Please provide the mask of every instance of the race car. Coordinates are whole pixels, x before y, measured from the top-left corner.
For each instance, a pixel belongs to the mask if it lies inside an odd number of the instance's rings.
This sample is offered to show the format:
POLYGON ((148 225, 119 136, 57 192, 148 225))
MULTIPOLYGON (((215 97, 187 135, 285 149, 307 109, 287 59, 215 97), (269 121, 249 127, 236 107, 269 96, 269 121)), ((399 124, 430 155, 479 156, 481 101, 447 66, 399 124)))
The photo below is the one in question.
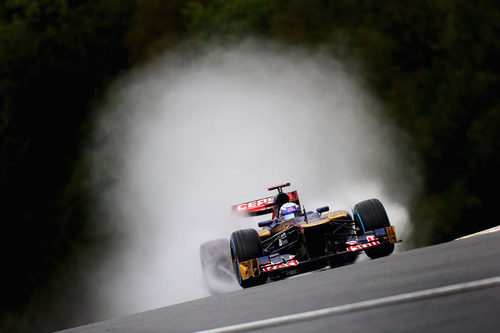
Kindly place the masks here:
POLYGON ((324 267, 328 264, 331 268, 353 263, 362 250, 372 259, 390 255, 394 250, 394 244, 398 242, 394 226, 391 225, 382 203, 377 199, 366 200, 355 205, 352 214, 345 210, 336 210, 330 213, 328 206, 318 208, 314 211, 306 211, 301 207, 297 191, 284 192, 283 188, 290 186, 290 182, 268 187, 269 191, 278 190, 276 195, 232 206, 234 212, 253 216, 272 214, 272 219, 257 223, 262 230, 246 229, 233 232, 230 237, 230 254, 235 277, 241 287, 246 288, 266 283, 266 282, 324 267))

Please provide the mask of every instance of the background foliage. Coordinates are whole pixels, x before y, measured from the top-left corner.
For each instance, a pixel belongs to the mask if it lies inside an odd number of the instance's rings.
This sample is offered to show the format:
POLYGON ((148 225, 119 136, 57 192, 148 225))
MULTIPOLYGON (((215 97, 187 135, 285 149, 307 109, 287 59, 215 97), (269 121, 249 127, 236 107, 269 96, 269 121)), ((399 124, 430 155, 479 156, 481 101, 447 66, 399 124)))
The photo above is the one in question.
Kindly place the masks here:
POLYGON ((35 327, 50 330, 76 325, 93 319, 78 312, 75 300, 84 306, 86 285, 73 285, 70 293, 61 294, 62 286, 71 285, 73 275, 87 260, 104 255, 105 245, 113 241, 112 232, 88 217, 92 201, 87 184, 88 166, 82 151, 83 143, 89 133, 93 107, 99 100, 110 80, 120 72, 149 59, 183 41, 205 44, 235 42, 251 35, 310 48, 323 47, 340 59, 354 58, 361 64, 367 87, 383 102, 391 118, 404 130, 419 156, 424 177, 424 187, 411 206, 411 219, 419 234, 412 239, 415 246, 437 243, 496 225, 498 221, 492 218, 496 197, 490 189, 499 184, 500 114, 499 82, 500 28, 500 10, 498 1, 438 0, 434 1, 316 0, 205 0, 201 1, 123 0, 5 0, 0 3, 0 191, 2 235, 2 257, 5 269, 2 286, 2 328, 31 330, 35 327))

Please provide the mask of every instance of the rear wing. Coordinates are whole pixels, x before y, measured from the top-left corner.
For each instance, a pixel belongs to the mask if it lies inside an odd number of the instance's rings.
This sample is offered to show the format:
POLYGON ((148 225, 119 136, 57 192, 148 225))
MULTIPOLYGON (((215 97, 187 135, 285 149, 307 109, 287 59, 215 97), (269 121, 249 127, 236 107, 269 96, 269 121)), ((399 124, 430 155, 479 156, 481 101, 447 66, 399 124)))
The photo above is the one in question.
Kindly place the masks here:
MULTIPOLYGON (((276 196, 271 196, 265 198, 247 202, 232 206, 232 211, 238 213, 243 213, 250 216, 256 216, 268 214, 273 213, 275 200, 276 196)), ((286 193, 288 196, 291 202, 295 203, 300 206, 300 203, 297 191, 293 191, 286 193)))

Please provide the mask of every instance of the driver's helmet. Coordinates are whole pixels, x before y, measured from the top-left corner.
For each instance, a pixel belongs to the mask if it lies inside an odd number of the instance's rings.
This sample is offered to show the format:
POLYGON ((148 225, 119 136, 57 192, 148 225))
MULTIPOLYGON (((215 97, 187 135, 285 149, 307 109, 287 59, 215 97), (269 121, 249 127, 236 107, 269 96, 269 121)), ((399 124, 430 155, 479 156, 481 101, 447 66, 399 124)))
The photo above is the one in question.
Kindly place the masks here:
POLYGON ((284 219, 284 220, 288 220, 295 217, 296 216, 300 213, 300 209, 298 205, 294 203, 287 203, 282 206, 281 207, 279 213, 280 217, 284 219))

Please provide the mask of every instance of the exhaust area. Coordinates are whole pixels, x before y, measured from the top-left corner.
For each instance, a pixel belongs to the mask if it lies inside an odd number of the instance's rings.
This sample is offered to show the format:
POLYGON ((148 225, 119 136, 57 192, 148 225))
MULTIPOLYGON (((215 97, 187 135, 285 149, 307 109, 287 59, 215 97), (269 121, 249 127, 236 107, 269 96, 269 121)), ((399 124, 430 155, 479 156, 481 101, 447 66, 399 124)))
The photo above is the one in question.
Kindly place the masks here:
POLYGON ((390 219, 403 240, 411 231, 406 205, 418 185, 416 171, 404 156, 408 149, 400 139, 401 135, 384 116, 380 105, 366 93, 340 62, 325 54, 254 41, 249 41, 232 47, 207 50, 195 55, 178 50, 170 52, 144 67, 133 70, 118 80, 109 93, 96 129, 96 147, 92 149, 94 189, 100 203, 95 217, 111 224, 121 241, 107 262, 96 272, 95 285, 101 307, 98 311, 105 317, 121 316, 207 296, 209 292, 203 278, 199 255, 200 244, 213 239, 228 238, 231 232, 243 228, 257 227, 255 219, 233 217, 230 213, 230 205, 267 196, 267 186, 286 181, 291 181, 290 190, 297 189, 302 202, 309 211, 328 204, 331 209, 351 209, 357 202, 376 197, 384 204, 390 219))

